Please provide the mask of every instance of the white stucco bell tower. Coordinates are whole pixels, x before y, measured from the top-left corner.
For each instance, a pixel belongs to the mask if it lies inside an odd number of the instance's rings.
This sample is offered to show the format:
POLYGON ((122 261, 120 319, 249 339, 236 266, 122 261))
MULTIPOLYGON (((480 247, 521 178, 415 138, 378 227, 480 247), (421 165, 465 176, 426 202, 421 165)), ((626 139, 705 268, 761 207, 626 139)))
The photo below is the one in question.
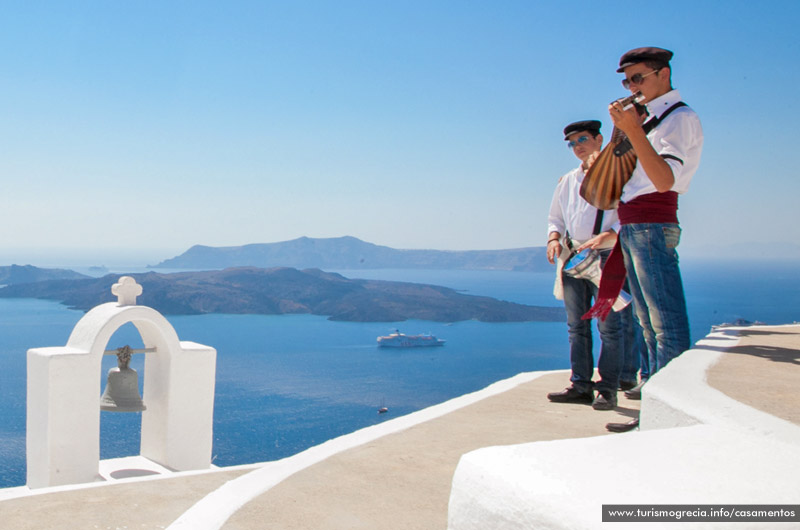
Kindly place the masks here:
POLYGON ((140 456, 171 471, 199 470, 211 467, 212 437, 216 355, 214 348, 191 342, 180 341, 175 330, 160 313, 149 307, 136 305, 136 297, 142 293, 142 287, 131 277, 124 276, 111 289, 119 300, 94 307, 76 325, 64 347, 30 348, 27 353, 27 486, 33 488, 90 482, 104 479, 99 474, 100 432, 101 361, 109 340, 120 327, 131 322, 139 332, 146 350, 143 399, 147 409, 142 414, 140 456))

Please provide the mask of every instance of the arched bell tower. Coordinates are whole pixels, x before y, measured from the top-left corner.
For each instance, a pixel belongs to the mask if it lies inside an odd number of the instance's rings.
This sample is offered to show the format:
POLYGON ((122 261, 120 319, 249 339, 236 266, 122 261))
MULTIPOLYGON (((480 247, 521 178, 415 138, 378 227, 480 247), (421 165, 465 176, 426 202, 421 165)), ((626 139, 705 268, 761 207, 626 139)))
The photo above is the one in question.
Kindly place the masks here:
POLYGON ((28 376, 27 389, 27 486, 33 488, 99 481, 100 427, 101 361, 109 340, 120 327, 131 322, 140 333, 146 351, 143 398, 147 408, 142 413, 141 456, 170 470, 177 471, 211 468, 211 462, 216 349, 192 342, 180 341, 174 329, 160 313, 149 307, 136 305, 136 297, 142 293, 142 287, 131 277, 124 276, 111 289, 119 301, 99 305, 88 312, 75 326, 65 347, 30 348, 27 353, 28 376))

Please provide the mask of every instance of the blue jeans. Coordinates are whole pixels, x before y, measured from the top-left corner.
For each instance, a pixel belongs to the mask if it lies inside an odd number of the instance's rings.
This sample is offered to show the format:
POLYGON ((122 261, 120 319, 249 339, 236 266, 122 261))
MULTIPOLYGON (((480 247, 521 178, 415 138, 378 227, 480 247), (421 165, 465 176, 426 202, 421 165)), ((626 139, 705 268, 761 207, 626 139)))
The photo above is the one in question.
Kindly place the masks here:
POLYGON ((591 320, 580 319, 592 306, 592 299, 597 293, 597 287, 590 281, 571 277, 562 274, 565 307, 567 315, 570 349, 570 358, 572 371, 571 380, 574 387, 581 392, 588 392, 593 388, 599 391, 605 390, 614 392, 618 389, 622 357, 622 334, 619 313, 612 312, 604 322, 598 319, 597 323, 602 342, 598 362, 598 371, 602 380, 593 385, 592 380, 594 365, 591 320))
MULTIPOLYGON (((622 360, 620 376, 620 381, 633 382, 637 381, 637 377, 640 370, 642 379, 645 380, 649 377, 649 362, 647 350, 641 327, 640 327, 633 314, 633 302, 624 309, 619 312, 623 337, 622 360)), ((627 281, 623 287, 624 291, 631 292, 627 281)))
POLYGON ((679 242, 681 231, 679 225, 672 223, 644 223, 623 225, 620 232, 621 244, 636 317, 642 329, 648 352, 649 372, 651 376, 690 347, 690 337, 688 317, 676 248, 679 242))

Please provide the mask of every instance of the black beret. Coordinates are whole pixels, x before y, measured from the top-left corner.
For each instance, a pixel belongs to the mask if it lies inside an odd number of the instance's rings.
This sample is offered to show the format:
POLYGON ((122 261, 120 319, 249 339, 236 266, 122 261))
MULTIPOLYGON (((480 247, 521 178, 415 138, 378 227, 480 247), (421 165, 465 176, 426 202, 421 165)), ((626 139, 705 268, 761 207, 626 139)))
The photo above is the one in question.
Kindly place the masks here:
POLYGON ((647 61, 656 61, 668 66, 670 61, 674 53, 668 50, 656 47, 643 47, 631 50, 625 53, 620 59, 618 73, 622 73, 626 67, 639 63, 647 61))
POLYGON ((563 132, 566 140, 572 134, 577 132, 586 131, 590 131, 594 133, 599 133, 601 126, 601 122, 597 120, 585 120, 583 121, 578 121, 570 124, 565 127, 563 132))

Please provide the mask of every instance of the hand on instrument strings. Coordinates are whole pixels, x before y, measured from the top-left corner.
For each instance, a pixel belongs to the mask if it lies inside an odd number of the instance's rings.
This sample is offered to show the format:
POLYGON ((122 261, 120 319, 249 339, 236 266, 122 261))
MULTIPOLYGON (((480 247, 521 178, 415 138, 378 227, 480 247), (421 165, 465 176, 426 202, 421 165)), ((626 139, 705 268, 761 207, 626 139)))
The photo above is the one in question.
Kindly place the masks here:
POLYGON ((592 249, 601 248, 607 248, 613 246, 616 242, 617 234, 612 230, 608 230, 597 235, 585 242, 576 249, 576 253, 588 248, 592 249))
POLYGON ((609 113, 615 127, 619 129, 629 137, 638 131, 643 132, 641 124, 642 124, 642 118, 635 109, 634 106, 627 110, 623 110, 622 105, 616 102, 609 105, 609 113))

